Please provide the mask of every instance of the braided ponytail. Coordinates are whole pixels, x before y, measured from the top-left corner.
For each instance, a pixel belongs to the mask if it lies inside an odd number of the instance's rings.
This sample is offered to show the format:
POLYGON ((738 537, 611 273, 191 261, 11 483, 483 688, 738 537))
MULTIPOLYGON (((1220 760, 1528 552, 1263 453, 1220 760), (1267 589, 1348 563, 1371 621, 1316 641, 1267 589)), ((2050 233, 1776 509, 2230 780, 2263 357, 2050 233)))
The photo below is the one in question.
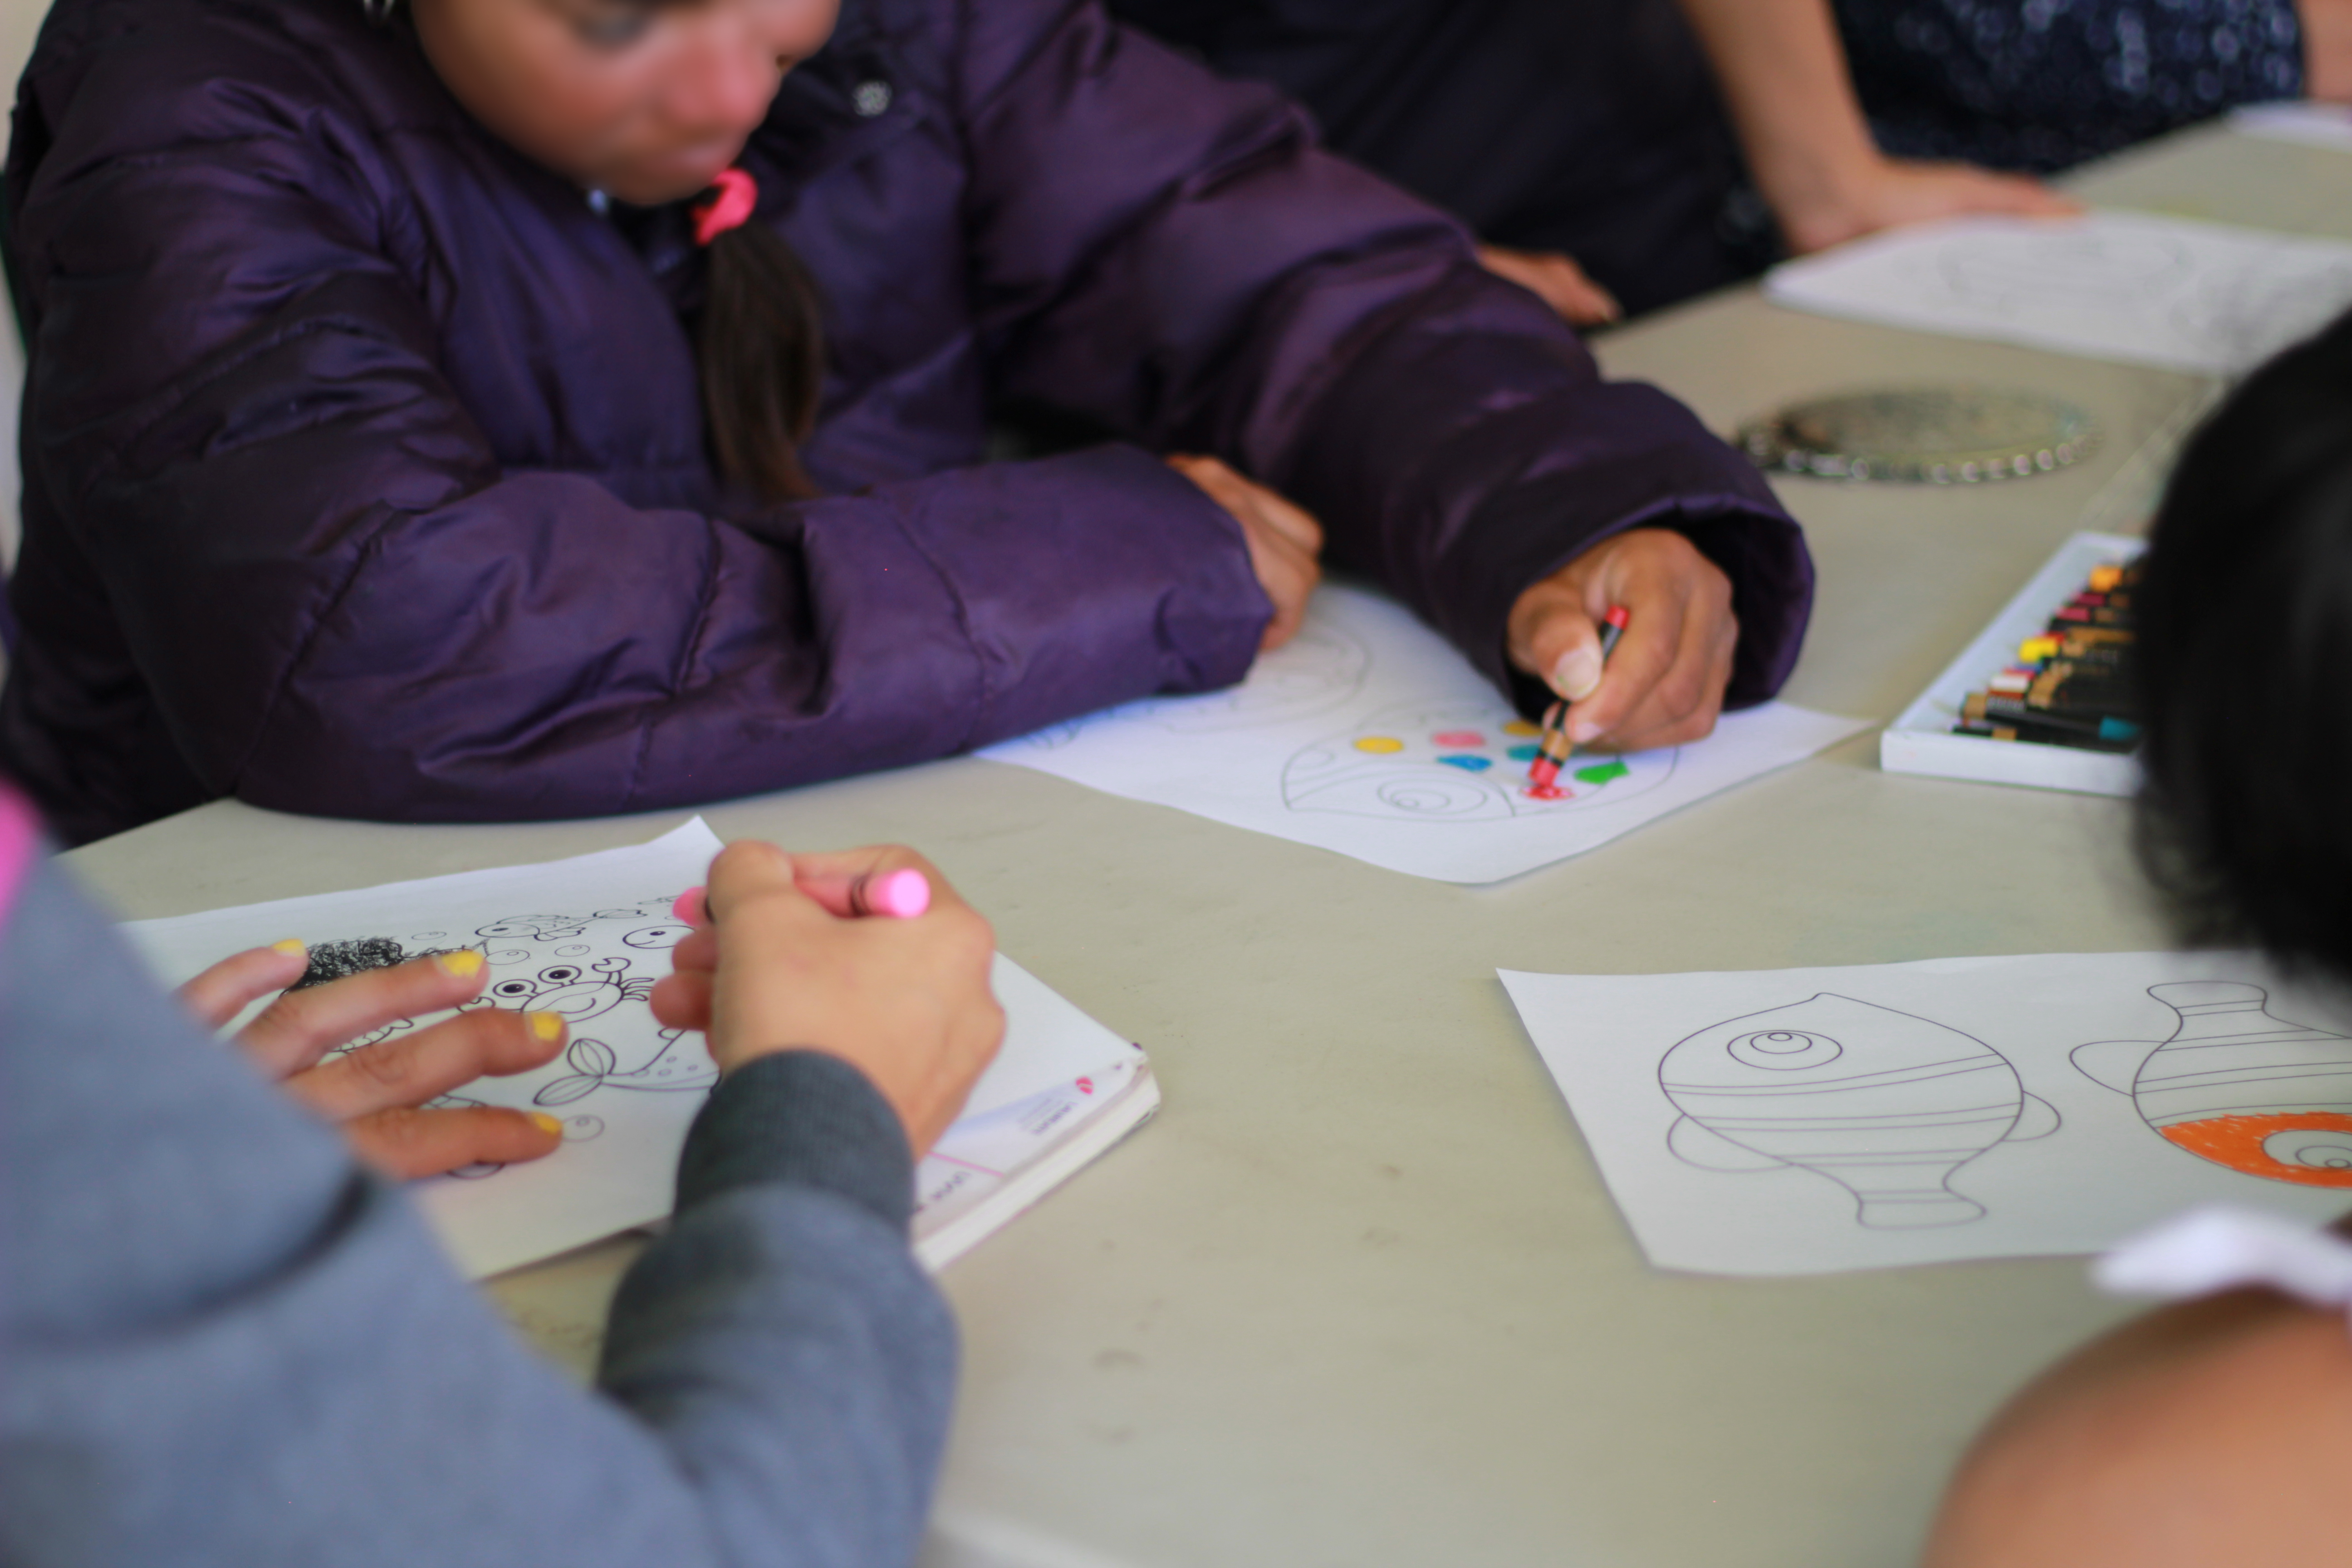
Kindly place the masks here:
MULTIPOLYGON (((781 237, 763 225, 749 222, 756 206, 757 190, 749 174, 731 168, 721 173, 709 195, 694 208, 695 230, 708 260, 706 292, 697 346, 701 395, 718 467, 723 476, 767 502, 805 499, 819 493, 800 462, 799 447, 814 426, 824 376, 823 295, 813 275, 781 237)), ((391 18, 399 0, 359 0, 367 20, 381 26, 391 18)))
POLYGON ((711 197, 695 208, 697 236, 708 258, 707 287, 698 343, 701 393, 720 473, 768 501, 806 499, 818 493, 801 465, 799 447, 814 426, 824 369, 821 292, 814 278, 787 244, 767 226, 748 221, 757 199, 750 175, 731 168, 722 174, 711 197))

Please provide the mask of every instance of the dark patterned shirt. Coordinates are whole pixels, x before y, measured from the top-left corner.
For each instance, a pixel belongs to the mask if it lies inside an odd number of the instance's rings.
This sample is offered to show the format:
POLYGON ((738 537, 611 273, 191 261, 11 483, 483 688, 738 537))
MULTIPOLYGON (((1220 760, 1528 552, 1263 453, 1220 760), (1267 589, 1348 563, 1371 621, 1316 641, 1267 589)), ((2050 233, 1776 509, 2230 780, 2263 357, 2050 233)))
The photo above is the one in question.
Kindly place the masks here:
POLYGON ((2222 112, 2240 103, 2300 96, 2303 84, 2302 36, 2292 0, 1833 0, 1858 90, 1882 149, 1896 156, 1954 159, 2047 174, 2222 112))

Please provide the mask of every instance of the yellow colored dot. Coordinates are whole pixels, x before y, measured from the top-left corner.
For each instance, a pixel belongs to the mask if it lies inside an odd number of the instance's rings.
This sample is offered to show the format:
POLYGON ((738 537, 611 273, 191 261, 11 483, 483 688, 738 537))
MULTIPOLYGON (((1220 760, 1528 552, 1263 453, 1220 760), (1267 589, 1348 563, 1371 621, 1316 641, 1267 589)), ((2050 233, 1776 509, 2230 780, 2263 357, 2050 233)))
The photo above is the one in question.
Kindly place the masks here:
POLYGON ((1539 726, 1522 719, 1515 719, 1506 722, 1503 727, 1506 733, 1516 736, 1534 736, 1540 733, 1539 726))
POLYGON ((1394 737, 1375 735, 1360 738, 1354 744, 1359 751, 1377 754, 1395 753, 1404 749, 1404 742, 1394 737))

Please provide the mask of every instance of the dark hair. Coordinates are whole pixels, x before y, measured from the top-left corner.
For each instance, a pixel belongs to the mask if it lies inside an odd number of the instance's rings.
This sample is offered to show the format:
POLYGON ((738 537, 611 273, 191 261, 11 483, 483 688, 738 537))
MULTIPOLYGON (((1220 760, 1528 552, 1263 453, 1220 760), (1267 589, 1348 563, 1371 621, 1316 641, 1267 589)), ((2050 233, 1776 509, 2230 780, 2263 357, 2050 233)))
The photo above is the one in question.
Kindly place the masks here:
POLYGON ((2157 516, 2136 595, 2146 777, 2138 815, 2140 857, 2192 941, 2252 941, 2289 966, 2352 980, 2352 313, 2272 361, 2241 385, 2188 444, 2157 516))
POLYGON ((715 457, 721 473, 767 501, 803 499, 817 494, 800 462, 799 448, 814 422, 824 372, 821 289, 800 258, 772 228, 755 217, 715 237, 705 248, 709 268, 698 342, 700 385, 715 457))

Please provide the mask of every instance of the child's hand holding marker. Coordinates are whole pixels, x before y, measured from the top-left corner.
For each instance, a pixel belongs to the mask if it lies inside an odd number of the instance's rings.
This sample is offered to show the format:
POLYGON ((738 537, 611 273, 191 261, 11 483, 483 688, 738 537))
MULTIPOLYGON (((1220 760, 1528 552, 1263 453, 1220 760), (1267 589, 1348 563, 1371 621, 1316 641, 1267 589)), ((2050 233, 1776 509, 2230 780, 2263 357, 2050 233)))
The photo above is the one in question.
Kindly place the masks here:
POLYGON ((896 847, 789 855, 772 845, 745 840, 730 846, 712 863, 709 885, 680 897, 676 912, 696 929, 672 950, 674 972, 656 984, 651 999, 656 1016, 667 1027, 702 1029, 720 1071, 730 1073, 761 1056, 814 1049, 840 1058, 860 1070, 895 1110, 919 1158, 952 1121, 1003 1038, 1003 1017, 990 987, 992 931, 919 855, 896 847))
POLYGON ((1565 739, 1575 747, 1603 743, 1611 750, 1636 751, 1700 740, 1713 731, 1731 674, 1739 633, 1728 578, 1681 534, 1663 529, 1635 529, 1609 538, 1520 595, 1507 620, 1507 647, 1512 664, 1543 679, 1566 703, 1565 739), (1609 610, 1621 606, 1631 616, 1625 637, 1603 673, 1601 638, 1609 610))

